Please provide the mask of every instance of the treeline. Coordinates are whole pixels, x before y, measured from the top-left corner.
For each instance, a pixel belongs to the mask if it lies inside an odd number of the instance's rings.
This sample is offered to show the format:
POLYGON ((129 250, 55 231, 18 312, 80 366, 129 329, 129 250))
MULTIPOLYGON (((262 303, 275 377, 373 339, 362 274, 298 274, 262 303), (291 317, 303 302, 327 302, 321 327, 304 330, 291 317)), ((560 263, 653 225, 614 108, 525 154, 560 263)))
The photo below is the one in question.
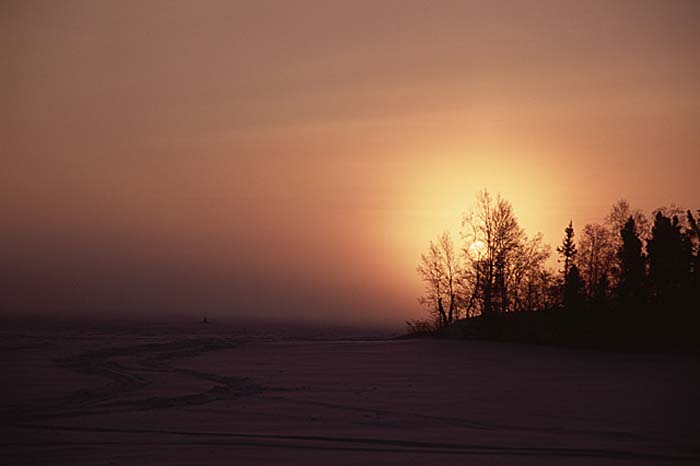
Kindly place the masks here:
POLYGON ((543 242, 541 233, 529 238, 518 222, 511 204, 499 195, 495 197, 484 191, 478 194, 474 208, 464 216, 458 243, 446 232, 430 243, 428 249, 421 257, 417 270, 425 285, 425 293, 418 299, 429 314, 428 320, 407 322, 411 331, 429 331, 448 326, 458 320, 528 311, 566 312, 572 315, 586 313, 602 318, 614 316, 608 320, 618 333, 626 327, 649 335, 652 327, 663 330, 667 335, 675 331, 658 323, 666 317, 682 334, 698 312, 699 252, 700 233, 696 213, 673 206, 656 209, 650 219, 623 200, 617 201, 600 223, 587 224, 577 232, 572 221, 564 228, 563 239, 557 249, 559 270, 547 266, 553 250, 543 242))

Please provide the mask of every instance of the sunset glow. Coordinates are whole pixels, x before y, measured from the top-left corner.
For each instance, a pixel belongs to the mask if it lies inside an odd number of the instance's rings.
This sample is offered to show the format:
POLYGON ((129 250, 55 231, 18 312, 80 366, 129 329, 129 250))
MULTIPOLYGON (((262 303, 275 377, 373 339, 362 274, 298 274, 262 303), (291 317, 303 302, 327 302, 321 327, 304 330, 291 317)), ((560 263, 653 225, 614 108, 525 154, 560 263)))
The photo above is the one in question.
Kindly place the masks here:
POLYGON ((700 341, 697 330, 700 277, 700 0, 0 0, 0 423, 3 465, 133 466, 192 465, 576 466, 700 464, 700 341))
POLYGON ((469 253, 476 258, 480 258, 484 251, 485 246, 483 242, 478 240, 471 243, 468 249, 469 253))
POLYGON ((0 8, 2 43, 11 44, 0 80, 4 94, 0 194, 4 259, 2 307, 17 312, 39 312, 47 307, 88 314, 97 308, 136 313, 169 310, 185 317, 207 306, 214 315, 304 316, 308 318, 395 321, 422 312, 415 301, 423 286, 414 274, 418 256, 435 234, 447 230, 458 239, 462 216, 484 187, 509 199, 523 228, 555 245, 570 218, 581 224, 599 220, 620 196, 645 212, 671 201, 690 207, 700 198, 700 139, 699 8, 697 2, 608 2, 591 9, 582 2, 539 2, 535 9, 522 2, 399 2, 320 3, 314 2, 213 2, 193 13, 188 2, 153 2, 138 4, 115 2, 9 3, 0 8))

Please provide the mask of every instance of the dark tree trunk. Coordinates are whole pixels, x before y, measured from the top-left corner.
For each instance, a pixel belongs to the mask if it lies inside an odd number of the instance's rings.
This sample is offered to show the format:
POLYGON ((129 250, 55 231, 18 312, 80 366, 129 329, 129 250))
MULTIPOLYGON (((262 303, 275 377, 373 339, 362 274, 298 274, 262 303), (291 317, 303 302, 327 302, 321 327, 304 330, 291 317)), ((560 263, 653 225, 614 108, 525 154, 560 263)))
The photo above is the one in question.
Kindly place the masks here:
POLYGON ((444 308, 441 296, 439 299, 438 297, 438 310, 443 327, 447 325, 447 317, 444 308))

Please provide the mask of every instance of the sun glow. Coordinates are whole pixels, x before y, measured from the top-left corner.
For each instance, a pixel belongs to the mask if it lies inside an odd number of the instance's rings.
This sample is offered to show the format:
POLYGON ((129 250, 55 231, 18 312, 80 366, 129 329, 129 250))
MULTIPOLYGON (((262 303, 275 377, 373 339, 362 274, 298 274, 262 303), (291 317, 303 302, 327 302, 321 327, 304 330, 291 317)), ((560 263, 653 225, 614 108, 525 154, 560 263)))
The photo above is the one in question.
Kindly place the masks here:
POLYGON ((472 242, 468 248, 469 254, 473 256, 474 257, 478 258, 483 254, 485 249, 485 245, 482 241, 478 240, 472 242))

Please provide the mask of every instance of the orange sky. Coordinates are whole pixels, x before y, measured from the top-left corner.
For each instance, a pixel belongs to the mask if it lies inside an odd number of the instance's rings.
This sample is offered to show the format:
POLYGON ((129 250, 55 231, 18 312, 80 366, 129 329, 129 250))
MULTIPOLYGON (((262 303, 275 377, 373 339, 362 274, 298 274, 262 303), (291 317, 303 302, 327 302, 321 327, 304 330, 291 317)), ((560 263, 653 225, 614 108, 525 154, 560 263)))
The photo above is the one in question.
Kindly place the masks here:
POLYGON ((0 5, 0 223, 0 309, 21 312, 149 313, 178 316, 249 316, 399 322, 422 314, 415 300, 422 288, 414 269, 426 242, 445 229, 455 230, 478 190, 485 188, 509 198, 528 233, 543 232, 548 243, 557 244, 570 217, 576 228, 600 219, 620 196, 646 211, 668 203, 700 208, 700 3, 692 1, 372 2, 128 2, 4 2, 0 5))

